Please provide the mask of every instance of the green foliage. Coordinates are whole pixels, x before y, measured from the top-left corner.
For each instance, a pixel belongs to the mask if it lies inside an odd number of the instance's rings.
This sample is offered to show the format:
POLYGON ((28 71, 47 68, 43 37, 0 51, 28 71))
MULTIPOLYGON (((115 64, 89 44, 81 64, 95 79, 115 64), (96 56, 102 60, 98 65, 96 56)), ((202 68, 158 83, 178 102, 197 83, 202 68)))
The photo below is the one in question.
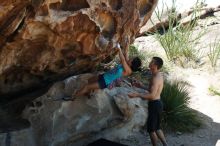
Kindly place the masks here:
MULTIPOLYGON (((200 51, 195 49, 195 47, 201 37, 204 35, 205 31, 204 29, 197 34, 193 34, 192 30, 195 27, 198 20, 197 15, 198 7, 195 8, 193 12, 192 17, 190 22, 184 25, 178 21, 178 15, 176 11, 175 4, 175 0, 172 7, 170 12, 168 9, 168 28, 165 28, 165 26, 162 26, 162 27, 164 34, 162 34, 158 31, 156 34, 156 38, 160 43, 164 50, 168 59, 169 60, 175 63, 177 63, 183 67, 185 67, 186 63, 192 61, 196 62, 199 58, 198 54, 201 54, 198 52, 200 51)), ((157 13, 158 20, 161 20, 161 16, 157 13)))
POLYGON ((214 68, 216 68, 217 64, 218 59, 219 61, 220 55, 220 41, 219 43, 220 40, 215 39, 214 43, 210 43, 209 46, 209 50, 208 57, 211 63, 211 66, 214 68))
POLYGON ((172 82, 165 82, 163 90, 161 96, 164 106, 163 118, 162 123, 164 128, 169 129, 176 131, 187 132, 191 132, 196 129, 202 125, 202 122, 195 111, 189 107, 189 99, 190 99, 188 90, 187 89, 188 84, 185 82, 176 81, 172 82))
POLYGON ((209 89, 208 89, 211 94, 214 95, 220 96, 220 91, 214 87, 212 86, 210 86, 209 89))
POLYGON ((146 57, 145 56, 142 52, 138 50, 137 46, 133 45, 130 45, 129 50, 129 57, 131 58, 138 57, 142 60, 145 60, 146 57))

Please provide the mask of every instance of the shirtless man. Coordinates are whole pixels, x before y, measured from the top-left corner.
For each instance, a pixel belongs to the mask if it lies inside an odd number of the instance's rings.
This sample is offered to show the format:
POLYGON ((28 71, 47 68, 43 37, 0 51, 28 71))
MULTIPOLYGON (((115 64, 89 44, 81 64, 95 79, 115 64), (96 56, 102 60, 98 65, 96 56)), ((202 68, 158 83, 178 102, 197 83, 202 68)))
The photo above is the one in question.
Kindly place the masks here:
MULTIPOLYGON (((167 146, 167 143, 163 133, 160 127, 161 116, 163 107, 162 108, 162 103, 160 100, 160 95, 162 91, 163 87, 163 81, 164 83, 162 72, 161 74, 160 70, 163 64, 163 60, 161 58, 157 57, 153 57, 149 65, 150 70, 152 74, 152 78, 150 80, 149 89, 149 93, 144 94, 136 93, 131 93, 127 95, 131 98, 139 97, 143 99, 149 100, 148 105, 148 113, 147 126, 147 130, 150 136, 151 140, 153 146, 156 146, 157 144, 157 139, 159 138, 163 145, 163 146, 167 146)), ((137 87, 143 88, 143 85, 139 84, 136 84, 137 87)))

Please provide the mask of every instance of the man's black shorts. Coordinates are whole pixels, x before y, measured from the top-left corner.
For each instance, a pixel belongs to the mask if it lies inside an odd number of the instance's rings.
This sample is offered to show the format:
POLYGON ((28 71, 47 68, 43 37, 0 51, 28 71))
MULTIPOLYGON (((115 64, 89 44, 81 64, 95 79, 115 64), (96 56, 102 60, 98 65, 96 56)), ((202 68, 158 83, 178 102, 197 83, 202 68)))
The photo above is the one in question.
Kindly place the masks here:
POLYGON ((107 87, 107 86, 105 82, 103 74, 100 74, 98 77, 98 82, 100 89, 108 88, 107 87))
POLYGON ((162 113, 163 107, 162 102, 159 100, 151 100, 153 101, 149 101, 148 104, 148 113, 147 126, 147 130, 148 132, 152 132, 156 131, 160 129, 160 125, 162 113))

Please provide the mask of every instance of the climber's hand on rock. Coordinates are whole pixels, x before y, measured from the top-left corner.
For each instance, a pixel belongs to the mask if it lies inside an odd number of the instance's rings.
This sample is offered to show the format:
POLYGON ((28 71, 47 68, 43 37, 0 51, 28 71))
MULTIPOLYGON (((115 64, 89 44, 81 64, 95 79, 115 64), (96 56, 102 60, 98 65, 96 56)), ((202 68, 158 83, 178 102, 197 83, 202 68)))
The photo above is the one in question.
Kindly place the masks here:
POLYGON ((116 48, 120 48, 121 50, 120 44, 118 42, 116 45, 116 48))
POLYGON ((114 47, 115 50, 120 51, 121 51, 121 48, 119 43, 117 43, 114 47))
POLYGON ((117 51, 120 53, 122 53, 122 51, 120 46, 119 43, 116 47, 117 51))

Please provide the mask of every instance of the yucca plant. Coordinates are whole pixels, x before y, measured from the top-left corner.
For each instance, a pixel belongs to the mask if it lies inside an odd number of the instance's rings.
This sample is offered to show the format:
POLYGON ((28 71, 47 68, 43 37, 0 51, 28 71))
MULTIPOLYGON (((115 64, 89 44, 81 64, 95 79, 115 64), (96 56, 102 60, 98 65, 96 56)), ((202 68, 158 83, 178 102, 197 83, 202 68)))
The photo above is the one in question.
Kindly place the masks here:
POLYGON ((166 81, 164 85, 164 87, 161 96, 162 102, 163 100, 164 108, 162 124, 165 129, 170 129, 176 131, 187 132, 191 132, 196 129, 202 125, 202 122, 197 114, 194 110, 189 107, 189 102, 190 98, 189 93, 187 89, 188 85, 186 82, 176 81, 170 82, 166 81))
MULTIPOLYGON (((178 15, 176 11, 175 5, 175 1, 173 1, 173 4, 170 12, 167 8, 168 14, 168 29, 163 26, 162 27, 164 34, 161 35, 160 31, 155 34, 156 38, 160 43, 164 50, 168 59, 169 60, 175 63, 179 63, 183 68, 186 63, 187 62, 192 61, 196 62, 199 58, 198 54, 201 54, 198 52, 200 51, 195 49, 195 45, 201 37, 205 34, 205 30, 204 29, 199 32, 199 33, 195 35, 192 31, 198 20, 197 13, 199 9, 198 5, 195 8, 192 15, 191 22, 187 24, 182 24, 176 19, 178 19, 178 15)), ((161 14, 156 12, 156 14, 158 18, 158 20, 161 20, 160 16, 161 14)))
POLYGON ((209 46, 209 50, 208 57, 211 63, 211 65, 214 69, 217 65, 217 61, 219 60, 220 56, 220 41, 219 43, 220 40, 216 39, 215 39, 214 43, 210 43, 209 46))

